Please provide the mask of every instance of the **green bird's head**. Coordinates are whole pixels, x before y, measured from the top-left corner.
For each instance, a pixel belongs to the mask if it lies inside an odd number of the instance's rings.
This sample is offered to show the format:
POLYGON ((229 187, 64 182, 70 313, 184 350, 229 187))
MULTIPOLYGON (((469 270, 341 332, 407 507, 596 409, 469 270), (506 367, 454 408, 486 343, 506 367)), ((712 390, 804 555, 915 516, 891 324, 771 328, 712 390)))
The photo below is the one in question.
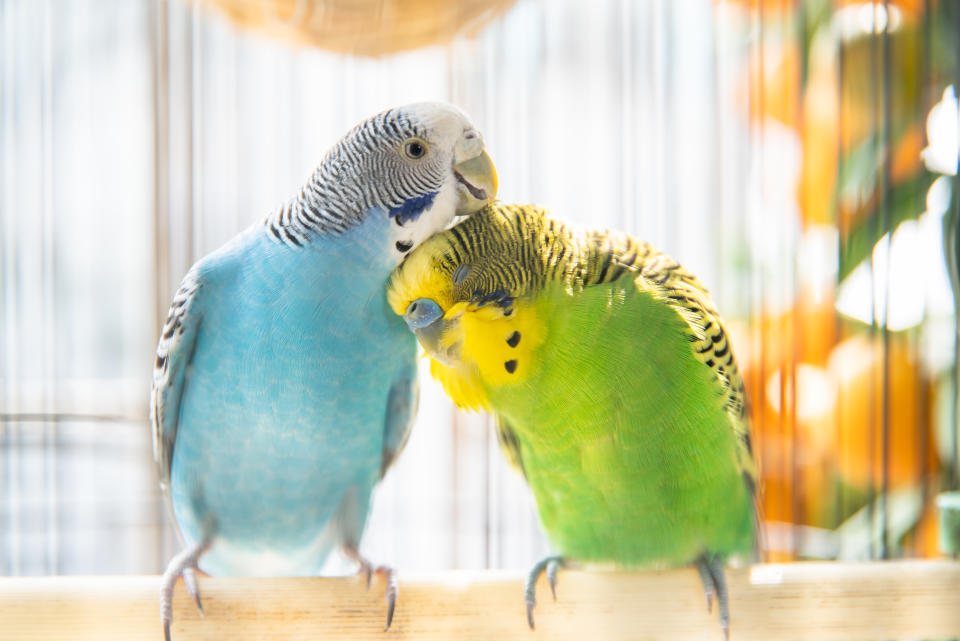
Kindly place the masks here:
POLYGON ((533 301, 549 271, 553 252, 540 250, 561 243, 560 228, 546 218, 543 210, 533 207, 504 206, 499 204, 486 207, 454 227, 432 237, 411 253, 394 272, 388 286, 388 300, 394 312, 401 316, 433 361, 431 369, 460 407, 480 407, 486 404, 482 385, 514 383, 523 380, 528 371, 532 352, 542 341, 544 323, 534 308, 533 301))

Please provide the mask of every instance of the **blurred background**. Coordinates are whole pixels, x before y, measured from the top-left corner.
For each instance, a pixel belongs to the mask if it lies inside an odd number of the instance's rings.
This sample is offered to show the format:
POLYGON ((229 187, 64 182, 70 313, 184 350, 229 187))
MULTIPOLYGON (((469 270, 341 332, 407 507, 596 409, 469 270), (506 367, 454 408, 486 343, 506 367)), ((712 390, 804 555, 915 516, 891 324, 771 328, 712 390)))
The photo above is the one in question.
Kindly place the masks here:
MULTIPOLYGON (((958 486, 958 83, 960 79, 960 3, 950 1, 648 0, 355 0, 0 0, 0 574, 158 573, 177 547, 159 492, 147 417, 154 346, 173 291, 190 264, 291 197, 318 164, 325 149, 357 121, 388 106, 429 98, 462 106, 481 128, 500 174, 502 200, 546 204, 562 219, 627 230, 668 252, 701 277, 728 321, 750 398, 769 560, 937 557, 935 495, 958 486)), ((424 371, 420 416, 408 447, 377 493, 362 550, 405 571, 499 567, 522 569, 548 551, 525 485, 502 459, 486 417, 458 413, 424 371)))

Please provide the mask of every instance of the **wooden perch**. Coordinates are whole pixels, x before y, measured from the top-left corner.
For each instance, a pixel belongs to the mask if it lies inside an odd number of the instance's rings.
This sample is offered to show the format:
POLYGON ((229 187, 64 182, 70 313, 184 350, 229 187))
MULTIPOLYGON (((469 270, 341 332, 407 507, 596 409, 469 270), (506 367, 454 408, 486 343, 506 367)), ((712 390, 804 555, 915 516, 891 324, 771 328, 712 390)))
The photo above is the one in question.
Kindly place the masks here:
MULTIPOLYGON (((173 641, 230 639, 317 640, 322 639, 387 641, 391 639, 533 641, 641 639, 645 640, 722 639, 714 613, 708 616, 696 571, 686 569, 657 572, 561 571, 555 604, 543 579, 538 589, 537 631, 527 629, 521 579, 516 573, 455 571, 432 576, 401 576, 397 613, 392 628, 384 634, 383 582, 377 578, 368 592, 359 577, 304 579, 199 578, 206 614, 202 619, 179 582, 174 603, 173 641)), ((960 637, 960 563, 949 561, 905 561, 901 562, 768 564, 728 570, 733 641, 805 639, 853 641, 960 637)), ((39 578, 0 578, 0 639, 7 641, 161 639, 156 577, 47 577, 39 578)))

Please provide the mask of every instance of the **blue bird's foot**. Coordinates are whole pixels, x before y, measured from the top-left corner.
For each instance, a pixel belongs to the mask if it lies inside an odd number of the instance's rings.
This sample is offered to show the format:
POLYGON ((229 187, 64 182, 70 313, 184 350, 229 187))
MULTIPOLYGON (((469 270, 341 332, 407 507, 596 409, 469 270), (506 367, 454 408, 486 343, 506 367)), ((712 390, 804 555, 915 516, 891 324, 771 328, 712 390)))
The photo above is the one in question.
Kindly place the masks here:
POLYGON ((528 623, 531 630, 535 629, 533 611, 536 604, 535 592, 536 590, 536 583, 545 570, 554 601, 556 601, 556 593, 557 575, 559 568, 566 567, 566 560, 561 556, 548 556, 535 564, 529 573, 525 585, 525 598, 528 623))
POLYGON ((356 547, 352 545, 344 545, 343 550, 345 555, 360 564, 360 568, 358 572, 364 574, 366 578, 367 590, 370 586, 373 574, 383 575, 386 582, 385 598, 387 605, 387 619, 384 631, 389 630, 394 614, 398 593, 398 584, 395 570, 389 566, 381 565, 376 566, 360 554, 356 547))
POLYGON ((195 545, 183 551, 172 559, 161 579, 160 598, 161 621, 163 628, 165 641, 171 641, 172 605, 173 591, 178 577, 183 576, 185 585, 188 592, 196 604, 200 615, 203 616, 203 609, 201 601, 195 572, 199 558, 209 547, 209 540, 195 545))
POLYGON ((715 556, 704 554, 695 561, 696 566, 703 586, 708 612, 712 611, 712 601, 715 596, 718 606, 720 627, 725 641, 729 641, 729 628, 730 624, 728 594, 725 581, 725 577, 722 558, 715 556))

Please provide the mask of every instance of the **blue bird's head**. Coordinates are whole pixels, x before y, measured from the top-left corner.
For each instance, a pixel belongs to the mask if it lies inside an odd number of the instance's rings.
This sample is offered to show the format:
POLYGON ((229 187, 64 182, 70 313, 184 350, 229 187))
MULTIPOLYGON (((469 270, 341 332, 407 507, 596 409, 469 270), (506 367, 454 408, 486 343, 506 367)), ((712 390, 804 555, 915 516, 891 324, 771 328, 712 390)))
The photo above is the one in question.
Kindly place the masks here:
POLYGON ((345 135, 327 154, 304 193, 315 196, 314 208, 318 218, 330 218, 340 231, 361 224, 371 216, 384 216, 389 227, 386 250, 395 265, 410 251, 428 237, 445 228, 457 217, 472 214, 494 200, 497 188, 496 172, 479 131, 462 111, 445 103, 425 102, 389 109, 362 122, 345 135))

